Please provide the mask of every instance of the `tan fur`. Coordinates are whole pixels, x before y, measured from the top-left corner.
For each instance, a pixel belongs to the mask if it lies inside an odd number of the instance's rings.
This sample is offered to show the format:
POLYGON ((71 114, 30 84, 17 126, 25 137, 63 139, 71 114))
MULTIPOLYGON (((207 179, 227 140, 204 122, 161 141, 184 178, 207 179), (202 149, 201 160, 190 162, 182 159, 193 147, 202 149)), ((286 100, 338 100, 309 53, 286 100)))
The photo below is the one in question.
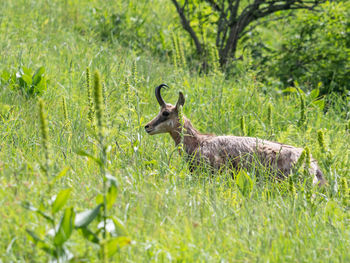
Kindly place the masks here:
MULTIPOLYGON (((161 108, 159 114, 145 126, 146 131, 151 135, 159 133, 169 133, 177 146, 181 141, 181 129, 184 133, 183 140, 184 149, 187 154, 187 159, 190 163, 190 170, 192 171, 203 162, 208 164, 215 170, 219 170, 225 167, 233 169, 245 168, 248 169, 255 165, 259 165, 264 167, 273 173, 279 178, 287 177, 292 171, 294 165, 299 158, 303 150, 292 146, 251 137, 227 136, 219 136, 202 134, 196 130, 185 116, 183 130, 178 119, 178 111, 177 106, 167 104, 161 108), (170 113, 166 120, 162 121, 164 110, 170 113)), ((319 168, 316 161, 312 158, 309 173, 314 176, 313 182, 323 186, 325 181, 319 168)))

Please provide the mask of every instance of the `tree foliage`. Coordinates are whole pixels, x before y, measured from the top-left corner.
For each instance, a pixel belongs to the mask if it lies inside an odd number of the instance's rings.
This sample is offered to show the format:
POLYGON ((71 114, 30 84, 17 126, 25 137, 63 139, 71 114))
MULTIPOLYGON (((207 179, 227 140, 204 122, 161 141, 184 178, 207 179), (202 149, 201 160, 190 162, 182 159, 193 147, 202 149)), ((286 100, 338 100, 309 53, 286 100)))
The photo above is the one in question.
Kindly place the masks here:
POLYGON ((256 25, 257 21, 274 13, 283 10, 306 9, 312 10, 320 3, 325 1, 311 0, 256 0, 252 1, 240 0, 223 0, 219 1, 213 0, 171 0, 175 6, 183 27, 189 34, 195 45, 197 53, 202 56, 210 45, 215 45, 218 50, 221 65, 224 65, 235 57, 238 41, 242 37, 249 31, 250 27, 256 25))
POLYGON ((299 14, 293 18, 294 26, 288 28, 284 35, 280 48, 269 54, 268 76, 269 75, 280 80, 284 86, 294 86, 295 82, 306 83, 311 87, 320 87, 321 94, 327 94, 331 92, 344 93, 350 90, 350 7, 350 3, 326 3, 323 7, 321 12, 305 14, 299 14))

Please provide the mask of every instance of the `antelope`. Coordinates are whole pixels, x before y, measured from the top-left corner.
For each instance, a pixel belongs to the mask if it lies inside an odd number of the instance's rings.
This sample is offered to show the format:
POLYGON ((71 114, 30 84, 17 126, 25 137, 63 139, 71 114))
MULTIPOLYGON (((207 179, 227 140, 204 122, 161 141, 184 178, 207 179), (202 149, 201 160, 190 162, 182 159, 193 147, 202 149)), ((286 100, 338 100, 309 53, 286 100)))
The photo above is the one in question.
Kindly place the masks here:
MULTIPOLYGON (((220 170, 225 167, 236 170, 243 168, 247 169, 251 168, 258 163, 275 174, 278 179, 284 179, 291 173, 303 150, 303 149, 284 144, 251 137, 244 137, 227 135, 219 136, 211 134, 203 134, 194 128, 189 119, 184 116, 181 122, 179 116, 180 108, 185 104, 185 98, 182 92, 179 92, 178 100, 175 106, 165 102, 161 95, 161 89, 168 86, 164 83, 155 88, 155 96, 160 106, 160 111, 156 117, 145 125, 145 131, 151 135, 165 133, 169 133, 174 141, 176 146, 182 143, 189 165, 190 172, 192 172, 201 164, 209 164, 210 169, 214 171, 220 170)), ((325 179, 316 161, 311 156, 311 162, 308 169, 309 174, 313 176, 313 183, 321 186, 325 184, 325 179)))

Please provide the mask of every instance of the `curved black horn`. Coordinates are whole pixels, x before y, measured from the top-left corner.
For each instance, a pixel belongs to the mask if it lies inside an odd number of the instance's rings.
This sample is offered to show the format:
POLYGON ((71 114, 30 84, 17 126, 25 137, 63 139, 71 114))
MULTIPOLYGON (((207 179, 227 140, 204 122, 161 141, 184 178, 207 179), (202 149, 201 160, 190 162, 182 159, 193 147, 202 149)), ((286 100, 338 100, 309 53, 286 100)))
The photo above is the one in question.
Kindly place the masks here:
POLYGON ((155 95, 157 99, 157 100, 161 107, 164 107, 165 106, 165 102, 162 97, 161 95, 161 91, 160 93, 162 87, 166 87, 170 88, 165 84, 163 84, 159 85, 159 86, 155 88, 155 95))

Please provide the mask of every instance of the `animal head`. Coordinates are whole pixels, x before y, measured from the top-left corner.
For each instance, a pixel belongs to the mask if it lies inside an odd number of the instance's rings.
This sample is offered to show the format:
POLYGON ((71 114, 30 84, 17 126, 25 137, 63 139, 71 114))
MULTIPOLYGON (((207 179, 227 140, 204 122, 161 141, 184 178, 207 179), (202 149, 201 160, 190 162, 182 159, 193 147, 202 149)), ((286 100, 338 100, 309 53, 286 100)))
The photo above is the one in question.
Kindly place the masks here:
POLYGON ((180 106, 183 106, 185 102, 184 96, 182 92, 179 92, 179 97, 177 102, 175 106, 165 103, 161 95, 161 89, 164 87, 169 87, 165 84, 162 84, 155 88, 155 96, 160 106, 160 111, 156 117, 148 123, 145 127, 146 132, 151 135, 171 132, 178 129, 180 126, 179 119, 178 115, 180 106))

